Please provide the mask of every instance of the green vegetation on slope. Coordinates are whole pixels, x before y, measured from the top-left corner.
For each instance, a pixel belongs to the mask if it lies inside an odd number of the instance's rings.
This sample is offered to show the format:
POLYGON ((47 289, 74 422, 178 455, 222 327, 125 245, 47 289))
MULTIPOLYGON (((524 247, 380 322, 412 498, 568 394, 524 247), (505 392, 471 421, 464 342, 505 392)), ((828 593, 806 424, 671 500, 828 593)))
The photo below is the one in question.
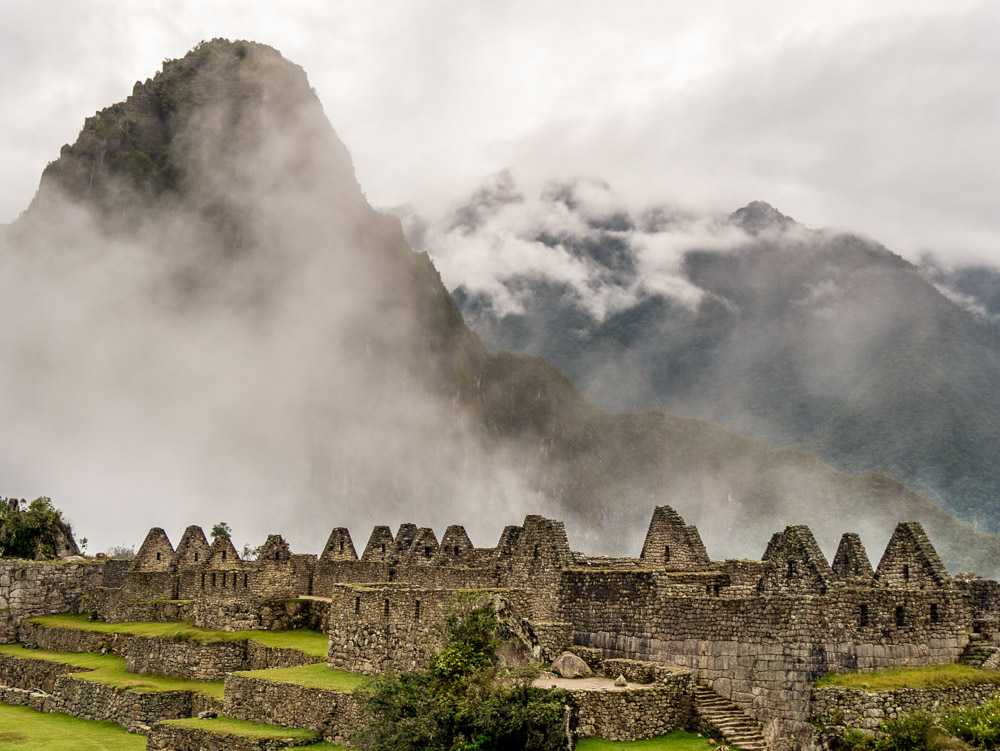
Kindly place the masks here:
POLYGON ((993 698, 981 704, 964 706, 952 709, 938 709, 905 713, 883 722, 879 725, 880 734, 878 738, 856 729, 850 729, 841 736, 830 738, 829 747, 834 751, 959 751, 969 749, 1000 749, 1000 698, 993 698))
POLYGON ((280 683, 287 683, 312 688, 323 688, 347 693, 351 692, 363 683, 367 677, 362 675, 328 667, 326 662, 298 667, 269 669, 252 671, 242 671, 235 673, 241 676, 280 683))
POLYGON ((162 724, 195 729, 216 734, 258 739, 319 739, 318 733, 312 730, 292 728, 251 722, 221 716, 214 718, 201 719, 197 718, 187 718, 162 721, 162 724))
POLYGON ((142 751, 146 746, 146 740, 144 736, 127 733, 124 729, 108 721, 95 722, 55 713, 41 713, 27 707, 15 707, 0 703, 0 749, 15 751, 67 751, 68 739, 72 739, 71 747, 75 751, 142 751))
POLYGON ((306 630, 276 631, 240 631, 226 632, 210 629, 195 627, 183 622, 146 622, 112 623, 89 620, 89 616, 81 614, 59 614, 35 617, 28 620, 45 627, 83 630, 104 633, 130 634, 135 636, 201 643, 210 643, 251 640, 268 647, 297 650, 314 657, 326 658, 328 646, 328 637, 322 633, 306 630))
POLYGON ((830 674, 819 679, 815 685, 819 687, 841 687, 875 691, 903 689, 951 688, 982 684, 1000 685, 1000 672, 982 669, 958 663, 918 667, 896 668, 867 673, 830 674))
POLYGON ((26 649, 20 644, 0 645, 0 654, 27 659, 34 659, 68 664, 87 669, 91 672, 74 673, 74 677, 108 686, 120 690, 148 693, 172 691, 191 691, 221 700, 224 693, 224 680, 200 681, 156 674, 139 674, 126 671, 126 659, 117 656, 86 653, 71 653, 42 650, 26 649))

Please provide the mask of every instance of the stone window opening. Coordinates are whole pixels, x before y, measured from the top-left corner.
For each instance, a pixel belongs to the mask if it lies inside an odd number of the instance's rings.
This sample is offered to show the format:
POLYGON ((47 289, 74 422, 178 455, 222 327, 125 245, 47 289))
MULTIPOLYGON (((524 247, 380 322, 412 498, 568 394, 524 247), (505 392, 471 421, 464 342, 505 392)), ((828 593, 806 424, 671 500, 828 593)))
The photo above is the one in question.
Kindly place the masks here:
POLYGON ((199 554, 200 553, 196 552, 194 554, 194 560, 196 563, 199 559, 199 554))
POLYGON ((904 581, 909 582, 910 578, 910 569, 908 564, 903 564, 903 575, 904 581))
POLYGON ((859 627, 867 627, 869 624, 869 619, 868 604, 861 604, 859 611, 859 627))
POLYGON ((390 583, 394 582, 395 581, 396 571, 395 569, 390 569, 388 573, 388 579, 390 583))
POLYGON ((425 546, 424 550, 424 554, 425 558, 430 558, 431 556, 431 549, 429 546, 425 546))
POLYGON ((342 553, 344 552, 344 541, 340 539, 339 544, 339 552, 342 553))
POLYGON ((222 553, 222 560, 226 560, 227 556, 227 551, 223 550, 222 553))
POLYGON ((895 623, 897 627, 901 627, 905 626, 905 610, 903 606, 897 606, 895 610, 895 623))
POLYGON ((931 622, 937 622, 939 619, 939 614, 938 607, 937 603, 930 603, 930 618, 931 622))
POLYGON ((201 588, 203 589, 205 588, 206 578, 206 574, 202 572, 201 577, 201 588))
POLYGON ((713 595, 717 597, 719 596, 720 592, 720 585, 716 583, 716 584, 713 585, 713 595))
POLYGON ((384 542, 380 544, 380 553, 384 554, 386 551, 386 545, 384 542))
POLYGON ((244 573, 243 580, 243 584, 244 588, 248 588, 248 574, 244 573))
POLYGON ((216 573, 212 572, 212 588, 216 587, 217 582, 216 581, 216 573))
POLYGON ((536 558, 536 559, 540 557, 540 544, 535 544, 534 546, 533 557, 536 558))
POLYGON ((668 544, 666 547, 665 545, 664 558, 664 562, 666 563, 670 562, 670 547, 668 544))
POLYGON ((354 612, 356 615, 360 615, 361 609, 361 597, 355 597, 354 612))
POLYGON ((156 554, 156 560, 159 561, 161 560, 161 554, 162 553, 158 552, 156 554))
POLYGON ((789 560, 788 562, 786 579, 793 579, 797 576, 797 571, 796 562, 793 560, 789 560))
POLYGON ((388 620, 390 613, 390 600, 385 598, 384 603, 384 617, 388 620))
POLYGON ((275 553, 275 560, 280 560, 280 551, 276 552, 275 553))
POLYGON ((415 604, 414 617, 416 621, 420 620, 421 601, 416 599, 415 604))

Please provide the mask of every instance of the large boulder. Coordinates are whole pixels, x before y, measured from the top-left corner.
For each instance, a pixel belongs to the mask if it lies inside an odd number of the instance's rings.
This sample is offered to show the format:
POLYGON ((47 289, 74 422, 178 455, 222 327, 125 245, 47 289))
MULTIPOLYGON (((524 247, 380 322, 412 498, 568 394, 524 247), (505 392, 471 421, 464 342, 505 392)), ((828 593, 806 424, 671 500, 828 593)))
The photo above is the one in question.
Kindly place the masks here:
POLYGON ((565 652, 552 663, 552 671, 558 674, 565 678, 582 678, 591 677, 593 673, 589 666, 579 657, 569 652, 565 652))

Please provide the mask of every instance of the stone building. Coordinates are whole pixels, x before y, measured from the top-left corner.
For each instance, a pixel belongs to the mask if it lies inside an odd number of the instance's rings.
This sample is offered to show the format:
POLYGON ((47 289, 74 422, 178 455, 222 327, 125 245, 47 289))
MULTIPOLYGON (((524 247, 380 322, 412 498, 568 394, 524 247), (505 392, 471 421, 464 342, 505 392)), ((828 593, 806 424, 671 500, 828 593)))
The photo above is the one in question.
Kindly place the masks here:
POLYGON ((162 528, 151 529, 128 573, 90 591, 97 610, 106 619, 150 618, 150 602, 173 601, 201 625, 223 628, 289 627, 265 615, 282 610, 274 603, 293 600, 309 602, 304 619, 328 631, 330 665, 355 670, 410 669, 426 658, 434 642, 434 624, 458 592, 489 592, 532 633, 542 656, 553 656, 570 647, 608 659, 640 660, 686 670, 778 733, 796 729, 806 722, 811 683, 825 673, 956 661, 974 629, 995 634, 1000 613, 1000 585, 971 575, 952 580, 918 522, 899 523, 875 571, 857 534, 844 534, 831 566, 807 526, 791 526, 773 535, 760 560, 711 561, 697 530, 666 505, 655 509, 639 558, 593 558, 571 550, 563 523, 531 514, 519 525, 506 527, 494 548, 476 548, 462 526, 449 526, 439 541, 433 530, 407 522, 394 535, 388 526, 375 526, 359 558, 348 529, 334 528, 319 556, 294 554, 280 535, 270 535, 255 560, 243 560, 226 536, 208 544, 200 527, 188 527, 175 551, 162 528))

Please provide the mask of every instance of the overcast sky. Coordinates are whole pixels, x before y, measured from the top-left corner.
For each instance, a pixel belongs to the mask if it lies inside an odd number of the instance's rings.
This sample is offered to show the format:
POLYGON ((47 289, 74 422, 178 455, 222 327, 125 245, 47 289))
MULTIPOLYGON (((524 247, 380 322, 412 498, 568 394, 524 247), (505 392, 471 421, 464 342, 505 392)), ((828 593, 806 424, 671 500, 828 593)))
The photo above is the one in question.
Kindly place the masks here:
POLYGON ((58 155, 60 144, 74 141, 85 117, 129 95, 134 81, 153 76, 164 58, 179 57, 200 40, 219 36, 265 41, 305 68, 335 128, 352 152, 360 182, 374 205, 408 203, 430 214, 457 200, 484 177, 507 166, 527 181, 581 175, 602 178, 635 203, 665 200, 698 210, 728 211, 760 198, 808 225, 845 227, 873 236, 909 258, 929 249, 953 260, 1000 260, 1000 44, 1000 4, 994 0, 837 0, 823 3, 786 0, 662 2, 391 0, 265 2, 209 0, 123 2, 114 0, 0 0, 0 165, 0 222, 12 221, 31 199, 43 166, 58 155))

